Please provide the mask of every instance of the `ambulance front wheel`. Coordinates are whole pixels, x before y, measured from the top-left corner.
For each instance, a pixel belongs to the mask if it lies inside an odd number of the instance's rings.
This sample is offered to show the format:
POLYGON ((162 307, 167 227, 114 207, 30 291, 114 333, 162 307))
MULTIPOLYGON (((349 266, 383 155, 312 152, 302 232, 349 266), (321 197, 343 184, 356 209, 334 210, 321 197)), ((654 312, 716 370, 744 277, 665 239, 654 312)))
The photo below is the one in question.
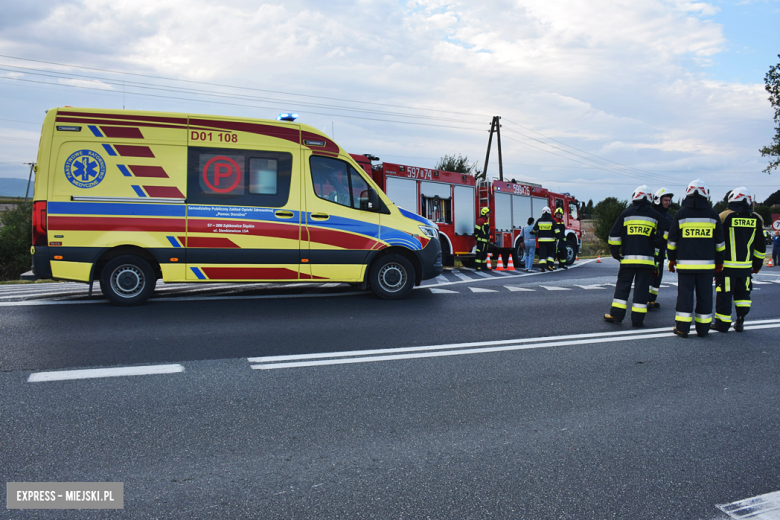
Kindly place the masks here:
POLYGON ((383 299, 394 300, 404 298, 410 293, 414 286, 415 282, 415 273, 414 268, 410 261, 398 254, 390 254, 379 259, 371 268, 369 282, 372 289, 376 295, 383 299))
POLYGON ((111 260, 104 266, 100 276, 100 284, 101 290, 108 300, 118 306, 131 306, 143 304, 151 295, 155 289, 156 281, 154 271, 147 261, 134 255, 121 255, 111 260))

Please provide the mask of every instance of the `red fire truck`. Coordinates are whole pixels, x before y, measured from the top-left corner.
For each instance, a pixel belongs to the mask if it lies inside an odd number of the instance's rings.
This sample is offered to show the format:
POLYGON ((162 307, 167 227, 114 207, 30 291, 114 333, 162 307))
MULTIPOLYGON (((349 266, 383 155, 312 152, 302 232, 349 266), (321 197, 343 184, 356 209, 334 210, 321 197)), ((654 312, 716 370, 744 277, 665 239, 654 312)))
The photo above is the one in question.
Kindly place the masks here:
POLYGON ((475 221, 482 207, 489 207, 491 211, 490 251, 495 258, 501 253, 505 264, 512 253, 516 265, 522 265, 524 254, 520 234, 529 217, 540 218, 542 207, 549 206, 553 212, 559 207, 563 209, 566 230, 567 264, 573 264, 581 246, 581 232, 578 201, 568 193, 553 193, 537 184, 478 179, 471 175, 390 163, 371 164, 379 159, 371 155, 351 154, 396 205, 429 219, 439 226, 444 266, 453 266, 455 256, 466 266, 472 266, 476 250, 474 231, 475 221))

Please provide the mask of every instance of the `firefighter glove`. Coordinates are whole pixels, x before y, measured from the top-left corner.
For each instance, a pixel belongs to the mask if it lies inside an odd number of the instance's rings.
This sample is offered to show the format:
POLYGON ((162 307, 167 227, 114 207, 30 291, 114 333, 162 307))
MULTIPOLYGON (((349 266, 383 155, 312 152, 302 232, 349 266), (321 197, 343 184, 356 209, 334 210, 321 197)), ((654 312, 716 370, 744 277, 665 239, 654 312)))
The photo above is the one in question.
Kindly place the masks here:
POLYGON ((718 273, 719 273, 723 271, 723 264, 716 264, 715 267, 715 272, 718 273))
POLYGON ((758 274, 761 268, 762 267, 755 267, 752 269, 752 273, 754 274, 758 274))
POLYGON ((675 272, 676 261, 669 260, 669 271, 671 272, 675 272))
POLYGON ((613 258, 619 261, 621 261, 623 260, 623 256, 619 254, 612 254, 613 258))

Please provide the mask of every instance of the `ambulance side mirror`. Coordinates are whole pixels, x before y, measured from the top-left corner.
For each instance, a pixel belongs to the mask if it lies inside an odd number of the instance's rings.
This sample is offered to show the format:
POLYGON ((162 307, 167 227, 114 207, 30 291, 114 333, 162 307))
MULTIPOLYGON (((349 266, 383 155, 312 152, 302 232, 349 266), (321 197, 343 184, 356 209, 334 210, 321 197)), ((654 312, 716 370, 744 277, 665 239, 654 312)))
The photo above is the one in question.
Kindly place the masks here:
POLYGON ((367 211, 378 212, 380 209, 380 203, 378 195, 375 189, 370 188, 367 192, 367 199, 366 209, 367 211))

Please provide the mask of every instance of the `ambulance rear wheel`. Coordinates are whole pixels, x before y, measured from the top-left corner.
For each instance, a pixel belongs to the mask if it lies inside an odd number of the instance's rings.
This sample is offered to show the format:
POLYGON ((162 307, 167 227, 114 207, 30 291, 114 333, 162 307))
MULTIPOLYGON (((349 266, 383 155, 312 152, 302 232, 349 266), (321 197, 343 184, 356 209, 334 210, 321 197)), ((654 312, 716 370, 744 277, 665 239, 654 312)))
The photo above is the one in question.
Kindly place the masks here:
POLYGON ((390 254, 379 259, 371 268, 369 282, 374 293, 379 297, 383 299, 394 300, 401 299, 407 296, 413 288, 415 283, 415 273, 414 268, 410 261, 398 254, 390 254))
POLYGON ((131 306, 143 304, 151 295, 155 289, 156 281, 154 271, 147 261, 134 255, 122 255, 112 259, 104 266, 100 276, 100 286, 103 293, 111 303, 121 306, 131 306))

